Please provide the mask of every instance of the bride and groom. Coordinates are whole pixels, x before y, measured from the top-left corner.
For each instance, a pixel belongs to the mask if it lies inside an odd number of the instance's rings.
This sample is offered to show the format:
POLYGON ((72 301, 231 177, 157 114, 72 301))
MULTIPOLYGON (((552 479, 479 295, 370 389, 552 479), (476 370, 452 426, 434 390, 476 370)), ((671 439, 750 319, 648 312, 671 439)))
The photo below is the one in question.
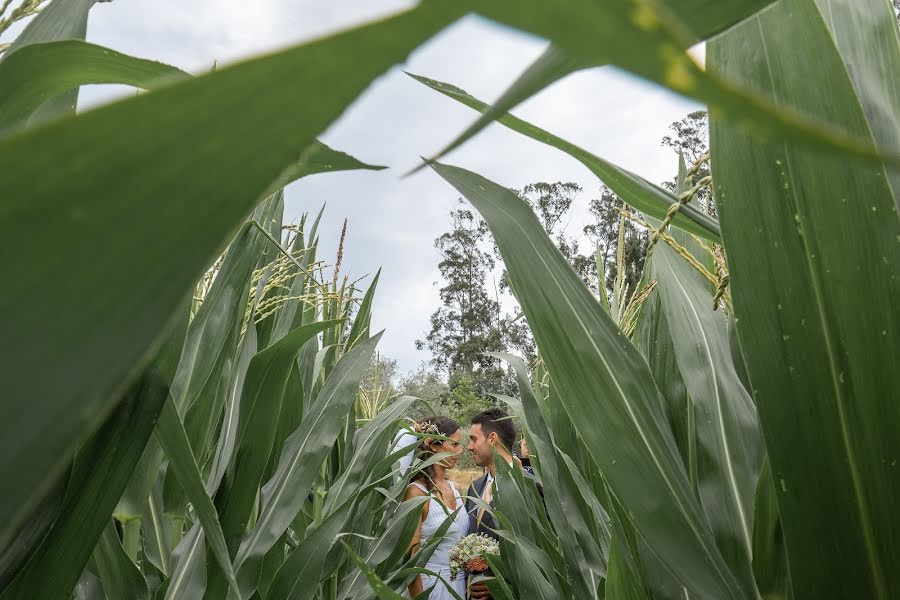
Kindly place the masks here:
POLYGON ((474 583, 467 589, 465 573, 459 573, 453 579, 450 568, 450 552, 461 538, 471 533, 481 533, 497 539, 493 515, 484 506, 494 507, 493 500, 495 455, 510 464, 522 464, 510 452, 517 439, 516 427, 506 413, 499 409, 491 409, 478 414, 472 420, 466 450, 470 452, 476 465, 485 469, 484 475, 473 481, 464 497, 456 484, 447 478, 446 472, 455 465, 463 450, 460 424, 448 417, 440 416, 420 420, 415 427, 420 435, 434 434, 438 439, 423 437, 416 451, 417 457, 425 461, 431 455, 445 453, 451 455, 414 473, 403 500, 426 496, 430 499, 424 503, 421 518, 410 545, 412 552, 436 535, 446 519, 453 519, 426 565, 426 570, 439 574, 441 578, 428 575, 417 576, 409 586, 410 597, 415 598, 424 591, 434 586, 429 598, 433 600, 451 600, 455 598, 450 588, 461 598, 484 600, 492 598, 484 582, 474 583))

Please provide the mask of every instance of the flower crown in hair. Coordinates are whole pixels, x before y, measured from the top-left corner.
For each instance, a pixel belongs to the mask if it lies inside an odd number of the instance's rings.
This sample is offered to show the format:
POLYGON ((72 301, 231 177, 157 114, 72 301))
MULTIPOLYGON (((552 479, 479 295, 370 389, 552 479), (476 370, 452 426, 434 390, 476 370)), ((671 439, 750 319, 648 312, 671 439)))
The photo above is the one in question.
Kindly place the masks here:
POLYGON ((414 427, 414 431, 419 434, 434 435, 441 435, 440 431, 438 428, 438 426, 429 420, 427 420, 420 423, 417 423, 414 427))

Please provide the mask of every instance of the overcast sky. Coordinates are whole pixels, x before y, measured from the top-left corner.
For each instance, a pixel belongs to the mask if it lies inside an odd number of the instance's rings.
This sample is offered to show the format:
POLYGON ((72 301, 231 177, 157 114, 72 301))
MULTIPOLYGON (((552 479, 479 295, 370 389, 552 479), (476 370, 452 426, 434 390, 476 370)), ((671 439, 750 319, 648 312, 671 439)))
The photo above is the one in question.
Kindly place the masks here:
MULTIPOLYGON (((476 113, 408 78, 399 68, 458 85, 482 100, 491 101, 544 49, 544 41, 512 32, 476 18, 467 18, 443 32, 412 55, 409 62, 382 76, 322 137, 323 141, 366 162, 391 167, 384 171, 317 175, 295 183, 286 190, 286 215, 291 219, 327 203, 321 231, 323 257, 333 257, 342 220, 349 219, 343 267, 358 276, 384 268, 374 308, 373 327, 387 329, 380 346, 383 355, 398 359, 401 372, 413 369, 430 356, 414 349, 414 340, 423 337, 439 300, 436 285, 438 256, 432 241, 448 226, 448 213, 459 195, 434 174, 424 171, 408 179, 399 178, 423 155, 433 154, 472 121, 476 113)), ((89 20, 88 39, 122 52, 166 62, 193 73, 289 45, 402 9, 412 3, 393 0, 268 0, 253 2, 230 0, 117 0, 96 5, 89 20)), ((659 145, 668 125, 699 106, 608 67, 570 76, 518 108, 516 114, 655 182, 671 178, 675 170, 675 155, 659 145)), ((574 181, 584 188, 575 211, 583 213, 590 198, 597 196, 598 182, 584 167, 566 155, 494 125, 445 160, 477 172, 505 186, 518 188, 536 181, 574 181)), ((128 92, 111 86, 99 86, 82 91, 82 106, 93 105, 128 92)), ((581 232, 577 214, 568 228, 570 234, 581 232)))

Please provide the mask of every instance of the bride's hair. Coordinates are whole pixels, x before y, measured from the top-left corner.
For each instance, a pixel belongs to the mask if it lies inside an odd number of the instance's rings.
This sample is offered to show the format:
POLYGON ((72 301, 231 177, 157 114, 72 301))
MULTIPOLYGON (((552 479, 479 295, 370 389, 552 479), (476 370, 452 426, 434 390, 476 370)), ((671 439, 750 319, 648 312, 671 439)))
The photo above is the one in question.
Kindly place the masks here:
MULTIPOLYGON (((441 445, 444 440, 436 440, 427 436, 428 434, 449 437, 458 431, 460 427, 456 421, 446 416, 429 416, 417 421, 414 429, 417 433, 425 435, 415 450, 415 458, 424 462, 434 454, 433 447, 441 445)), ((433 464, 420 469, 413 475, 412 480, 423 483, 430 492, 432 488, 435 471, 433 464)))

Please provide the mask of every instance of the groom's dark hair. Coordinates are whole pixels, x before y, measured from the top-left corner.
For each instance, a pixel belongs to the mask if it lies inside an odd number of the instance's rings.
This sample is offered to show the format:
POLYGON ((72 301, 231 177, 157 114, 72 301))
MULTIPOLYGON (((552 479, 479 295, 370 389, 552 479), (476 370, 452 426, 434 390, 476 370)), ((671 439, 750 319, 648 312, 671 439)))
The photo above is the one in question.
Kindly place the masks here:
POLYGON ((479 413, 473 417, 471 423, 480 425, 486 435, 492 432, 497 433, 500 440, 509 451, 513 450, 518 435, 516 427, 512 420, 506 412, 499 408, 492 408, 479 413))

